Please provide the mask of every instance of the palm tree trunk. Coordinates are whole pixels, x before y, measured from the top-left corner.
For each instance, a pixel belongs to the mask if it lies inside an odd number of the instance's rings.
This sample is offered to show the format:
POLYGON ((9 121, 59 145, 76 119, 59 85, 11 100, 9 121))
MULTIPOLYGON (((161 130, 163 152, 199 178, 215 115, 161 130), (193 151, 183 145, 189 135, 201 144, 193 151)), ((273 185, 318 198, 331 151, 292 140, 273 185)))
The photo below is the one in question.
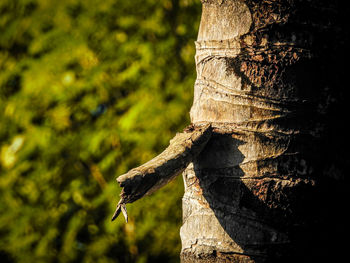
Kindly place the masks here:
POLYGON ((333 105, 340 102, 342 71, 331 66, 339 62, 339 56, 346 46, 338 37, 344 33, 339 16, 339 1, 259 0, 202 0, 203 8, 196 49, 197 80, 195 84, 194 101, 191 111, 191 120, 194 125, 210 123, 213 130, 211 138, 202 151, 184 171, 185 193, 183 199, 183 223, 180 233, 182 241, 181 262, 288 262, 292 259, 298 262, 324 255, 322 248, 329 248, 329 235, 335 228, 327 214, 333 205, 332 213, 338 212, 330 198, 338 200, 343 176, 338 164, 340 153, 334 155, 333 132, 336 127, 332 121, 333 105))
POLYGON ((155 158, 121 176, 117 180, 123 188, 113 220, 122 212, 127 220, 126 205, 158 189, 184 170, 185 191, 183 202, 183 223, 180 232, 182 242, 181 261, 187 262, 315 262, 319 260, 337 262, 346 251, 344 239, 347 187, 344 182, 347 165, 347 148, 343 145, 347 140, 347 114, 346 91, 348 79, 347 71, 349 38, 347 23, 349 11, 345 0, 202 0, 203 8, 196 49, 197 78, 194 89, 194 102, 190 113, 192 125, 176 136, 165 151, 155 158))

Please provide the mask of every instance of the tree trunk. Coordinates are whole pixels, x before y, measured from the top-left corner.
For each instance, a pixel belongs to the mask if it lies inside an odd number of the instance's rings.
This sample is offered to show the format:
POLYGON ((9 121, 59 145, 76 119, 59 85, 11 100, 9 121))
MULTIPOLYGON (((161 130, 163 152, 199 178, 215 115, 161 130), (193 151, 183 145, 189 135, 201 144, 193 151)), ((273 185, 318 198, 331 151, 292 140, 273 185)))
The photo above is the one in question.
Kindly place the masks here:
POLYGON ((342 98, 342 79, 345 75, 339 64, 346 49, 344 24, 346 12, 341 10, 340 1, 264 0, 202 0, 203 8, 196 49, 197 80, 195 84, 194 101, 190 114, 193 125, 211 123, 213 131, 211 138, 203 150, 184 171, 185 193, 183 199, 183 223, 180 233, 182 241, 181 262, 290 262, 302 262, 328 256, 334 259, 339 255, 339 234, 344 221, 340 209, 344 210, 341 201, 344 158, 341 145, 345 135, 339 131, 346 126, 332 118, 345 109, 342 98))

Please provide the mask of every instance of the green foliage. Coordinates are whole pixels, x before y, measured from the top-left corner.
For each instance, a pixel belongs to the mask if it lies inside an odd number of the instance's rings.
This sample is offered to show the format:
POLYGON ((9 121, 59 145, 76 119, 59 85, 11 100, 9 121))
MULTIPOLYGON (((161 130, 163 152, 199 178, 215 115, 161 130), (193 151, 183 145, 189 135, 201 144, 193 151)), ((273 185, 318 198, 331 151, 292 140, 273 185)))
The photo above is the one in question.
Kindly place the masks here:
POLYGON ((128 170, 147 161, 163 150, 171 137, 189 123, 188 111, 192 103, 194 77, 194 42, 198 28, 200 3, 194 0, 134 0, 130 1, 108 0, 0 0, 0 6, 0 241, 0 256, 3 262, 178 262, 180 249, 179 230, 181 223, 181 200, 183 189, 181 177, 153 195, 128 206, 131 221, 126 225, 122 218, 109 222, 120 194, 120 189, 114 179, 128 170))

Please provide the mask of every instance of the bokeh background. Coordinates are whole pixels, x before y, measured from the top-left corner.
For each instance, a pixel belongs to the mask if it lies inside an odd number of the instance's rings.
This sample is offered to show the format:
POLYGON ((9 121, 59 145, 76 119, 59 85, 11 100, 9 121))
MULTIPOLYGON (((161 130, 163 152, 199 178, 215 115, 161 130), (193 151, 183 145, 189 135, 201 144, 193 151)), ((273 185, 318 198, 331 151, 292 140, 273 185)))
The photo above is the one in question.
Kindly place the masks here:
POLYGON ((147 161, 162 151, 175 134, 189 124, 189 110, 192 103, 193 85, 195 79, 194 46, 200 19, 200 0, 0 0, 0 261, 6 262, 178 262, 181 247, 179 233, 181 222, 181 198, 183 194, 182 177, 178 178, 160 191, 127 207, 131 221, 126 225, 122 216, 114 222, 110 221, 119 197, 120 189, 114 178, 147 161))

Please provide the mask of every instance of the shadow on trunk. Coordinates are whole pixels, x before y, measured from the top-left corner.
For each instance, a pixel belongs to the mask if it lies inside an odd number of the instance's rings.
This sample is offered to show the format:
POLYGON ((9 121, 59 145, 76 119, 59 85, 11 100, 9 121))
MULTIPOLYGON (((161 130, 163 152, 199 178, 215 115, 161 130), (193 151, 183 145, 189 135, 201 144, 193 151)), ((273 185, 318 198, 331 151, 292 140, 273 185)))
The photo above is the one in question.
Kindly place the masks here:
MULTIPOLYGON (((204 197, 207 201, 215 216, 230 239, 244 251, 243 255, 247 255, 247 260, 237 261, 237 253, 213 250, 212 254, 213 258, 204 260, 203 262, 304 262, 317 259, 335 259, 339 256, 336 252, 341 242, 339 239, 344 219, 339 218, 341 206, 336 201, 341 197, 331 189, 343 189, 338 186, 323 182, 317 182, 316 186, 302 180, 295 175, 285 178, 274 176, 257 177, 253 175, 249 175, 240 168, 246 163, 254 160, 246 160, 239 148, 247 142, 235 138, 231 135, 214 134, 194 164, 194 170, 204 197)), ((256 165, 258 171, 260 166, 257 161, 256 165)))

